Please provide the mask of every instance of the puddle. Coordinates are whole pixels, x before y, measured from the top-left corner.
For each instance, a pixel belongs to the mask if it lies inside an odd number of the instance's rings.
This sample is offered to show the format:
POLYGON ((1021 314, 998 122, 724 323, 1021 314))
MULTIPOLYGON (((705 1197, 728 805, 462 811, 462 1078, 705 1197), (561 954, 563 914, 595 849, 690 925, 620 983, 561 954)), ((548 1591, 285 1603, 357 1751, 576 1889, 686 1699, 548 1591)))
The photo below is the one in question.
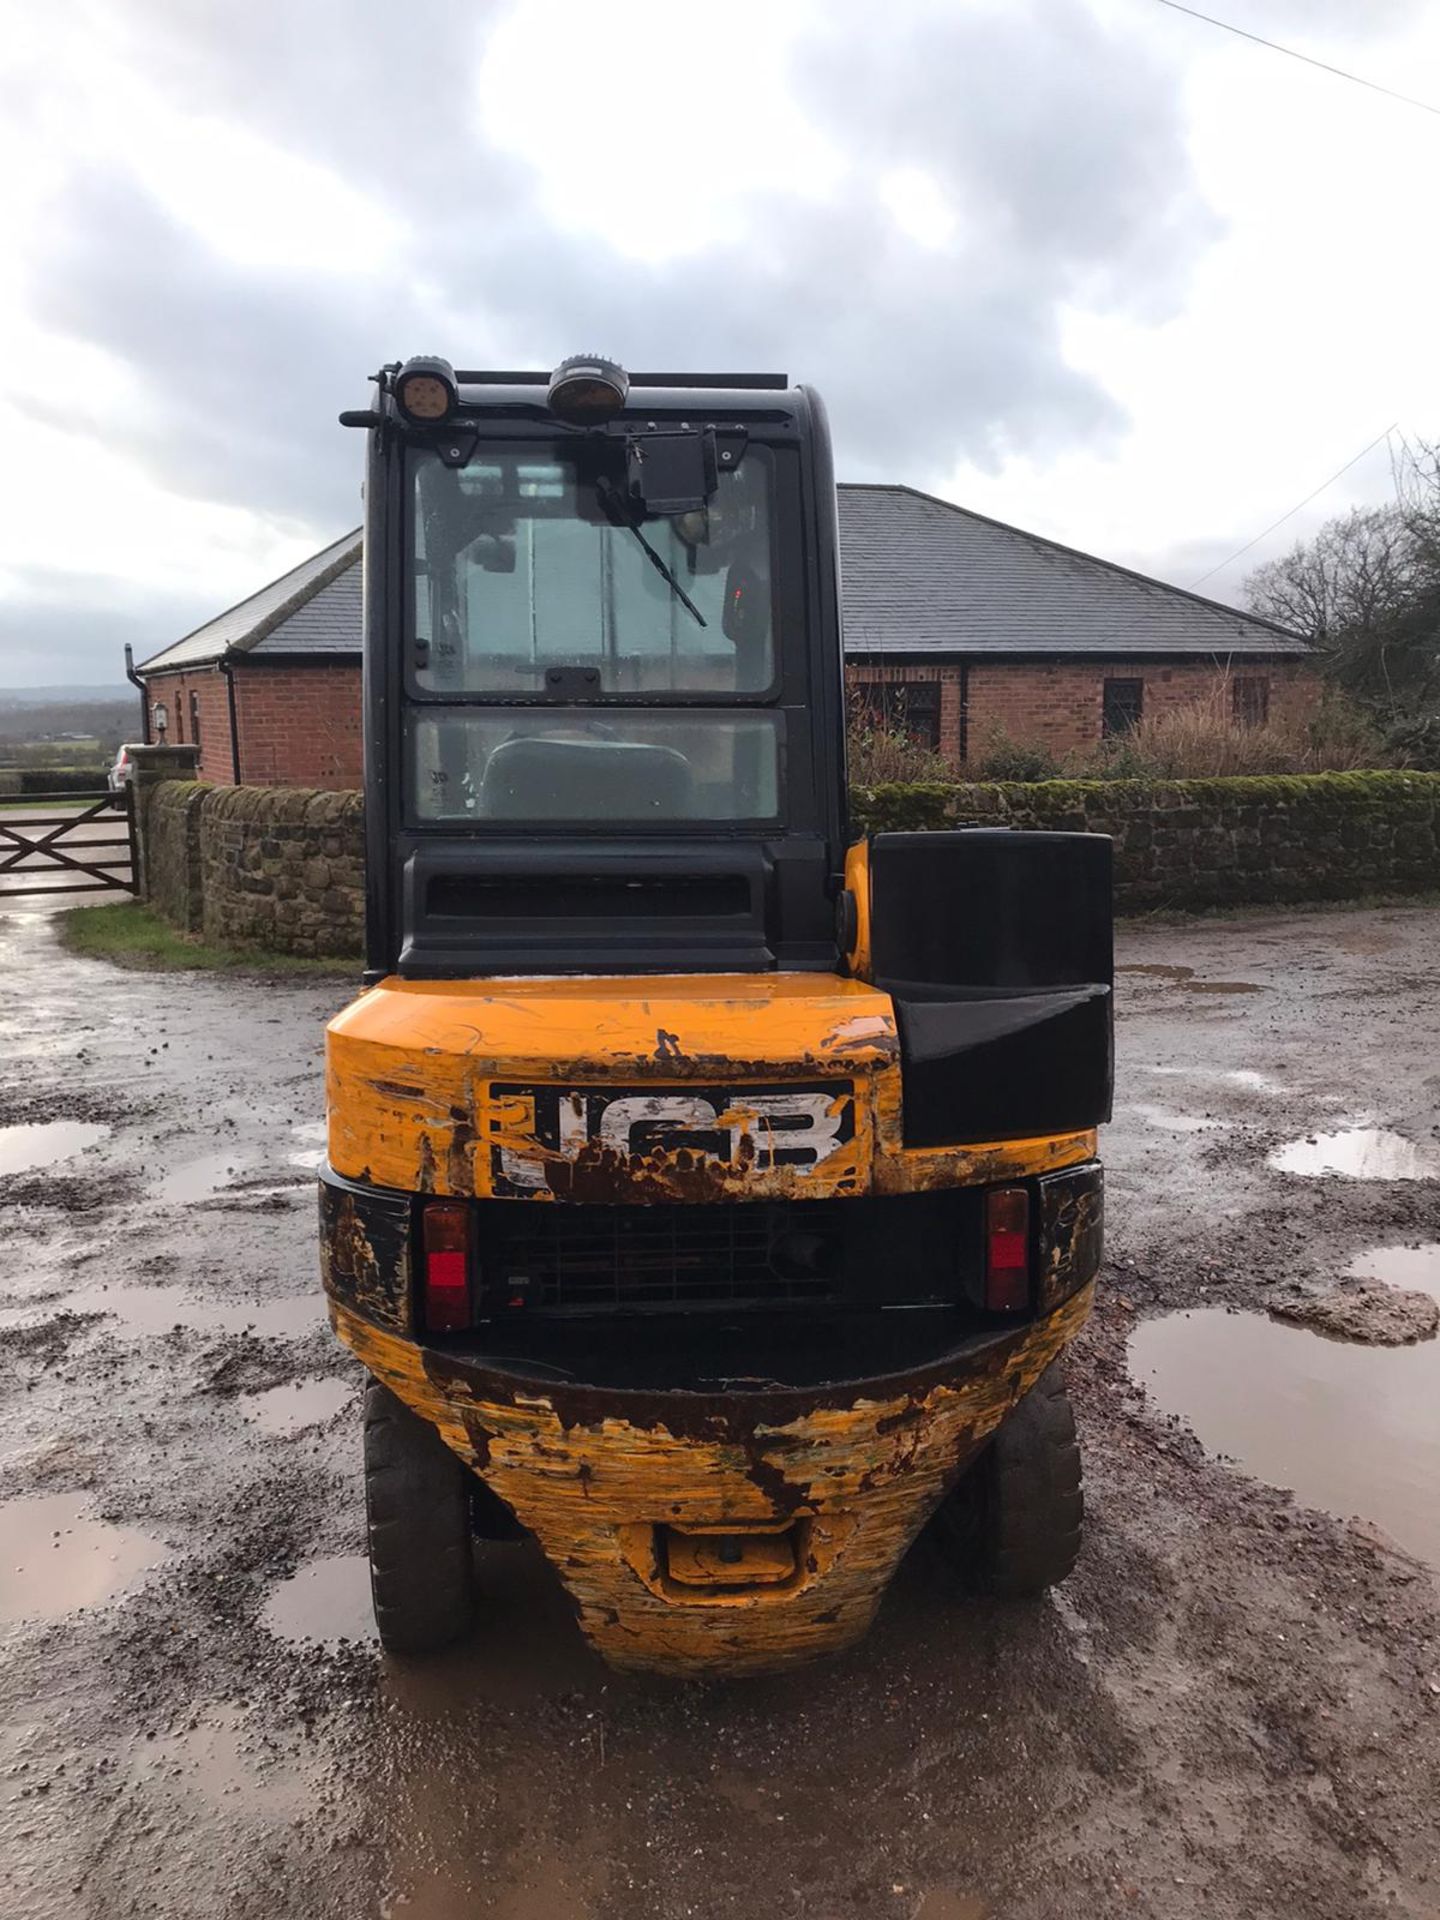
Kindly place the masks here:
POLYGON ((249 1330, 264 1336, 299 1336, 325 1323, 323 1304, 318 1293, 261 1301, 220 1301, 201 1299, 177 1286, 137 1288, 95 1286, 69 1296, 62 1302, 63 1309, 74 1312, 112 1314, 130 1331, 141 1332, 165 1331, 177 1324, 194 1330, 239 1333, 249 1330))
POLYGON ((1429 1243, 1416 1246, 1392 1246, 1373 1249, 1359 1256, 1350 1264, 1349 1273, 1355 1277, 1382 1281, 1402 1290, 1421 1291, 1440 1301, 1440 1243, 1429 1243))
POLYGON ((4 1127, 0 1129, 0 1176, 22 1173, 51 1167, 72 1158, 106 1138, 110 1130, 106 1125, 72 1122, 55 1122, 4 1127))
POLYGON ((107 1600, 132 1584, 138 1575, 169 1555, 166 1547, 140 1532, 86 1517, 87 1500, 83 1495, 62 1494, 15 1498, 0 1507, 0 1625, 26 1619, 57 1619, 107 1600))
POLYGON ((1249 1091, 1280 1094, 1288 1091, 1271 1077, 1257 1070, 1215 1070, 1166 1066, 1147 1066, 1135 1069, 1158 1077, 1184 1078, 1188 1080, 1223 1084, 1249 1091))
POLYGON ((1223 1123, 1208 1118, 1182 1114, 1149 1104, 1134 1104, 1122 1110, 1135 1114, 1149 1124, 1171 1132, 1192 1133, 1215 1129, 1223 1123))
POLYGON ((370 1643, 375 1637, 367 1556, 351 1555, 318 1560, 304 1565, 293 1576, 275 1586, 261 1611, 260 1624, 276 1635, 292 1642, 351 1640, 370 1643))
POLYGON ((1319 1134, 1285 1144, 1270 1154, 1267 1164, 1275 1171, 1313 1177, 1333 1176, 1375 1180, 1417 1180, 1440 1176, 1440 1152, 1421 1147, 1395 1132, 1376 1128, 1354 1128, 1328 1134, 1319 1134))
POLYGON ((1266 990, 1261 984, 1241 981, 1211 980, 1195 978, 1195 969, 1187 966, 1146 963, 1119 966, 1114 970, 1119 974, 1134 975, 1168 982, 1193 992, 1223 994, 1244 994, 1261 992, 1266 990))
POLYGON ((172 1168, 153 1188, 157 1198, 166 1203, 180 1204, 206 1199, 229 1184, 230 1177, 241 1170, 237 1153, 233 1148, 172 1168))
POLYGON ((318 1378, 295 1383, 288 1383, 245 1397, 241 1404, 246 1418, 268 1434, 284 1437, 292 1436, 329 1421, 351 1405, 354 1398, 353 1383, 340 1378, 318 1378))
MULTIPOLYGON (((251 1725, 239 1709, 219 1706, 203 1723, 178 1734, 136 1744, 131 1770, 135 1786, 169 1791, 176 1797, 192 1798, 213 1809, 234 1812, 241 1806, 247 1819, 273 1823, 299 1814, 312 1784, 298 1764, 302 1757, 293 1741, 283 1741, 251 1725)), ((307 1756, 310 1774, 319 1772, 315 1760, 307 1756)))
POLYGON ((987 1910, 983 1901, 975 1897, 959 1895, 948 1890, 933 1889, 924 1894, 913 1920, 987 1920, 987 1910))
POLYGON ((176 1326, 202 1331, 240 1333, 249 1330, 264 1336, 298 1336, 324 1324, 324 1308, 319 1292, 267 1301, 203 1300, 181 1286, 128 1287, 97 1284, 43 1305, 0 1311, 0 1327, 26 1327, 40 1325, 65 1313, 111 1315, 124 1332, 140 1335, 168 1332, 176 1326))
POLYGON ((1359 1515, 1377 1525, 1408 1551, 1440 1568, 1440 1394, 1440 1340, 1409 1347, 1378 1348, 1334 1340, 1260 1316, 1207 1308, 1146 1321, 1131 1338, 1130 1369, 1166 1411, 1184 1417, 1209 1453, 1230 1457, 1258 1478, 1293 1491, 1302 1502, 1345 1517, 1359 1515))

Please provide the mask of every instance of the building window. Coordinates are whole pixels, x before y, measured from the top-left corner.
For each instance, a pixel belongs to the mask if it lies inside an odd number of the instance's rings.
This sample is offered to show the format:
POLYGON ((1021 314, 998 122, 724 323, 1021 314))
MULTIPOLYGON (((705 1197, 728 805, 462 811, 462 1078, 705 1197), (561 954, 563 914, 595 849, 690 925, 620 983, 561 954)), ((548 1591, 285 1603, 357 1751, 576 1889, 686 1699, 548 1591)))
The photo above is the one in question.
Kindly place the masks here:
POLYGON ((1144 681, 1138 679, 1107 679, 1103 686, 1102 738, 1119 737, 1132 731, 1142 720, 1144 681))
POLYGON ((189 693, 189 713, 191 737, 191 741, 198 749, 201 745, 201 731, 198 695, 194 690, 189 693))
POLYGON ((183 744, 185 739, 182 697, 178 691, 174 698, 174 710, 175 740, 177 744, 183 744))
POLYGON ((932 751, 939 751, 941 734, 941 686, 939 681, 861 683, 856 690, 861 715, 873 726, 906 734, 920 746, 932 751))
POLYGON ((1237 727, 1248 729, 1263 727, 1268 723, 1270 684, 1268 678, 1245 676, 1233 680, 1233 717, 1237 727))

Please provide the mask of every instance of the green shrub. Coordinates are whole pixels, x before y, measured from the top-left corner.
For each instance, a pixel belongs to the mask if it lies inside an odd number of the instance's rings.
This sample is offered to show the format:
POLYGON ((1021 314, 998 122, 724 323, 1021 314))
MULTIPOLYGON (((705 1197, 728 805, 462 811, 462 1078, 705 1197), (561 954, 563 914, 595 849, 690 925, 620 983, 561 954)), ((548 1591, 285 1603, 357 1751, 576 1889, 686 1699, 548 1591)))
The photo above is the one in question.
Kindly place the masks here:
POLYGON ((95 792, 106 787, 106 771, 103 767, 83 768, 30 767, 19 770, 19 790, 21 794, 95 792))
POLYGON ((953 783, 928 782, 924 783, 884 783, 868 786, 852 786, 850 793, 851 825, 857 833, 891 831, 935 830, 951 825, 951 809, 958 790, 953 783))
POLYGON ((847 700, 846 754, 849 779, 857 786, 866 788, 890 784, 943 783, 952 778, 950 767, 941 754, 917 741, 903 726, 903 709, 893 719, 883 719, 865 702, 861 688, 852 689, 847 700))
POLYGON ((1037 782, 1055 779, 1062 773, 1060 763, 1047 748, 1031 743, 1016 741, 1001 727, 988 733, 982 753, 966 767, 980 782, 1037 782))

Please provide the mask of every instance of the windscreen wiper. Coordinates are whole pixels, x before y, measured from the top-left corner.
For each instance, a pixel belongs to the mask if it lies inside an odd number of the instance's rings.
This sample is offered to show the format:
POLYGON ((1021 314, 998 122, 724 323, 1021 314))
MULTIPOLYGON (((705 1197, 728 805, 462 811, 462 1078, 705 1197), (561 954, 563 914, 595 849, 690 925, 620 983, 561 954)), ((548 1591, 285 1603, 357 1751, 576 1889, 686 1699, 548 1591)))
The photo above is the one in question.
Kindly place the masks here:
POLYGON ((703 628, 707 626, 707 622, 663 558, 645 536, 636 520, 627 512, 612 483, 603 477, 597 484, 597 494, 604 509, 614 525, 624 527, 632 533, 653 565, 696 622, 703 628))

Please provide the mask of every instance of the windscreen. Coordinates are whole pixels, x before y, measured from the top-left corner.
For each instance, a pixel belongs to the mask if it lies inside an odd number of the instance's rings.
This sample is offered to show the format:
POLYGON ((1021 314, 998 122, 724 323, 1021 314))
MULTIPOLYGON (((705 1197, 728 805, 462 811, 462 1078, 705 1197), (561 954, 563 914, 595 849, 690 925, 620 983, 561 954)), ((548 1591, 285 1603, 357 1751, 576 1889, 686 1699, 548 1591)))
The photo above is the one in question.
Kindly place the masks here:
POLYGON ((546 445, 483 446, 465 467, 449 468, 433 454, 416 461, 412 564, 414 583, 412 685, 417 693, 543 697, 549 669, 591 669, 599 696, 753 697, 765 694, 775 678, 772 610, 771 464, 765 448, 750 447, 733 470, 721 471, 707 506, 675 517, 647 517, 627 490, 621 442, 601 439, 558 447, 546 445))

